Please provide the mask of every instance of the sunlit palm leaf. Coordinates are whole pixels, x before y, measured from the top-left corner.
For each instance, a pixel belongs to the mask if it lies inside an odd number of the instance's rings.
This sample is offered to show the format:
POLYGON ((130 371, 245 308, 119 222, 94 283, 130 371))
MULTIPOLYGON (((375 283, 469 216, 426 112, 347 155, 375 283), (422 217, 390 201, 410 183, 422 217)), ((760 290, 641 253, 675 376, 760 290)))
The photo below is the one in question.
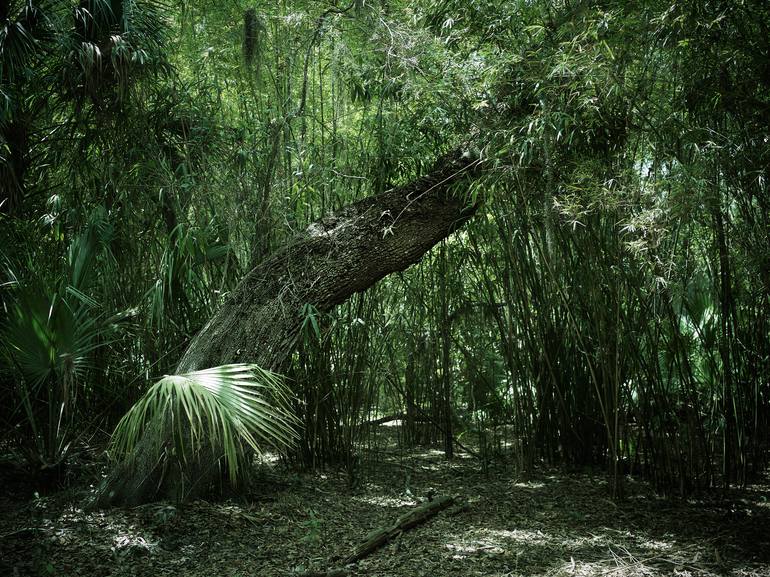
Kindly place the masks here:
POLYGON ((151 387, 148 391, 120 421, 113 435, 111 448, 119 459, 130 455, 146 431, 170 437, 183 460, 190 456, 196 457, 204 447, 221 447, 232 480, 237 479, 244 443, 258 452, 265 444, 280 449, 290 446, 297 436, 298 421, 291 411, 289 393, 280 376, 255 365, 243 364, 230 364, 179 375, 167 375, 151 387))

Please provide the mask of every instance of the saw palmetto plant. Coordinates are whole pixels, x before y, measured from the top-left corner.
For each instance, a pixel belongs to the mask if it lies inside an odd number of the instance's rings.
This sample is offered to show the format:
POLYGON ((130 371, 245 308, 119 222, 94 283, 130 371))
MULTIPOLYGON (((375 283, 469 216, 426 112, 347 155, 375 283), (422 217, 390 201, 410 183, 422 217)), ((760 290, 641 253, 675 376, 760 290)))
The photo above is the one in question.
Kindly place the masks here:
POLYGON ((112 436, 112 453, 117 458, 127 458, 146 435, 160 435, 174 449, 158 456, 162 459, 200 459, 203 448, 218 447, 227 465, 230 480, 236 480, 249 448, 260 454, 268 446, 279 450, 291 446, 297 436, 298 422, 290 407, 290 395, 281 376, 252 364, 230 364, 177 375, 167 375, 154 384, 120 421, 112 436))
POLYGON ((127 310, 112 315, 105 312, 103 305, 87 294, 97 275, 93 263, 103 251, 109 232, 101 212, 94 211, 89 224, 82 233, 70 241, 62 270, 49 277, 35 272, 35 259, 29 255, 27 264, 17 269, 7 259, 0 297, 7 316, 0 321, 0 359, 5 360, 15 375, 9 420, 29 462, 42 469, 58 466, 63 462, 73 441, 79 436, 77 424, 85 421, 80 409, 84 398, 94 393, 98 350, 112 343, 120 325, 130 314, 127 310))

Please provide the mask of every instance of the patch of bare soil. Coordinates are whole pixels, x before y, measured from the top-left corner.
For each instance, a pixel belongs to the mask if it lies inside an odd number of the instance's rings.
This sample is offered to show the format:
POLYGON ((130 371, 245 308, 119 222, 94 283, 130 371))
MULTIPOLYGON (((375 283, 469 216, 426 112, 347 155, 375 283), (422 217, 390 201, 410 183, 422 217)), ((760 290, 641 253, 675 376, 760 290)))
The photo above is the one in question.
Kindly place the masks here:
POLYGON ((348 574, 366 576, 541 576, 554 577, 585 576, 770 576, 770 488, 762 485, 731 493, 728 498, 674 502, 655 496, 646 484, 627 479, 625 500, 617 504, 609 500, 606 482, 602 477, 542 471, 525 479, 505 468, 481 474, 477 461, 460 457, 448 464, 438 452, 430 451, 383 461, 371 467, 357 490, 348 489, 348 477, 339 473, 297 475, 268 472, 244 500, 223 503, 197 502, 184 505, 156 504, 129 509, 84 511, 78 504, 82 494, 63 492, 35 499, 31 488, 17 486, 0 498, 0 575, 93 576, 281 576, 333 569, 373 531, 388 526, 432 494, 458 496, 460 504, 444 510, 417 527, 397 535, 372 554, 347 569, 348 574))

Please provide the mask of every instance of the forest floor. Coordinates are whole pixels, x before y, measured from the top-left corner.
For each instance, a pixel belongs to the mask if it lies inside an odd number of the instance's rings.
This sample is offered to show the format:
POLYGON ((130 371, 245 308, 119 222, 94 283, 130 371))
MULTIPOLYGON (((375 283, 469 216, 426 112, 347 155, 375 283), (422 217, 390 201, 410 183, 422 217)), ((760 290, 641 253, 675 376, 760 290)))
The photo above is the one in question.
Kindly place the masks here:
POLYGON ((348 569, 350 575, 403 577, 484 576, 612 577, 693 576, 770 576, 770 485, 757 485, 722 496, 691 500, 674 500, 657 497, 647 484, 627 478, 624 501, 611 502, 603 476, 542 470, 523 478, 503 468, 481 473, 477 460, 461 456, 448 463, 437 450, 392 457, 370 468, 359 487, 351 491, 346 474, 333 472, 298 475, 275 469, 264 474, 246 498, 223 503, 199 501, 176 507, 167 503, 87 512, 81 506, 83 487, 38 496, 16 475, 3 474, 4 491, 0 499, 0 575, 93 576, 291 576, 304 571, 330 570, 372 531, 389 525, 429 494, 458 496, 464 506, 451 507, 401 535, 348 569))

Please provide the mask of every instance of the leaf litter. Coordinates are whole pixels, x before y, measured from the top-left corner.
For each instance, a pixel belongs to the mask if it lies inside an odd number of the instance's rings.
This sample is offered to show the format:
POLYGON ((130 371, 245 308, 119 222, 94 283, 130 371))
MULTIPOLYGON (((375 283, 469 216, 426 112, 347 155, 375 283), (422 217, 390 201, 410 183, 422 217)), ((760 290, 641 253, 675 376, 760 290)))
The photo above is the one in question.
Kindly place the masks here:
POLYGON ((334 471, 298 474, 275 468, 264 471, 245 497, 225 502, 197 501, 181 505, 158 503, 137 507, 90 511, 80 507, 84 493, 70 490, 35 497, 27 485, 9 479, 0 502, 0 575, 117 576, 288 576, 331 570, 371 533, 389 524, 433 495, 456 495, 464 502, 395 537, 370 555, 344 570, 349 575, 396 577, 488 576, 493 577, 655 577, 770 576, 770 485, 760 484, 726 494, 686 500, 660 498, 646 483, 629 478, 625 482, 625 500, 610 502, 606 479, 596 474, 539 469, 525 477, 507 467, 490 468, 483 474, 476 459, 459 457, 448 463, 437 450, 393 456, 379 455, 368 460, 363 482, 351 491, 346 474, 334 471))

